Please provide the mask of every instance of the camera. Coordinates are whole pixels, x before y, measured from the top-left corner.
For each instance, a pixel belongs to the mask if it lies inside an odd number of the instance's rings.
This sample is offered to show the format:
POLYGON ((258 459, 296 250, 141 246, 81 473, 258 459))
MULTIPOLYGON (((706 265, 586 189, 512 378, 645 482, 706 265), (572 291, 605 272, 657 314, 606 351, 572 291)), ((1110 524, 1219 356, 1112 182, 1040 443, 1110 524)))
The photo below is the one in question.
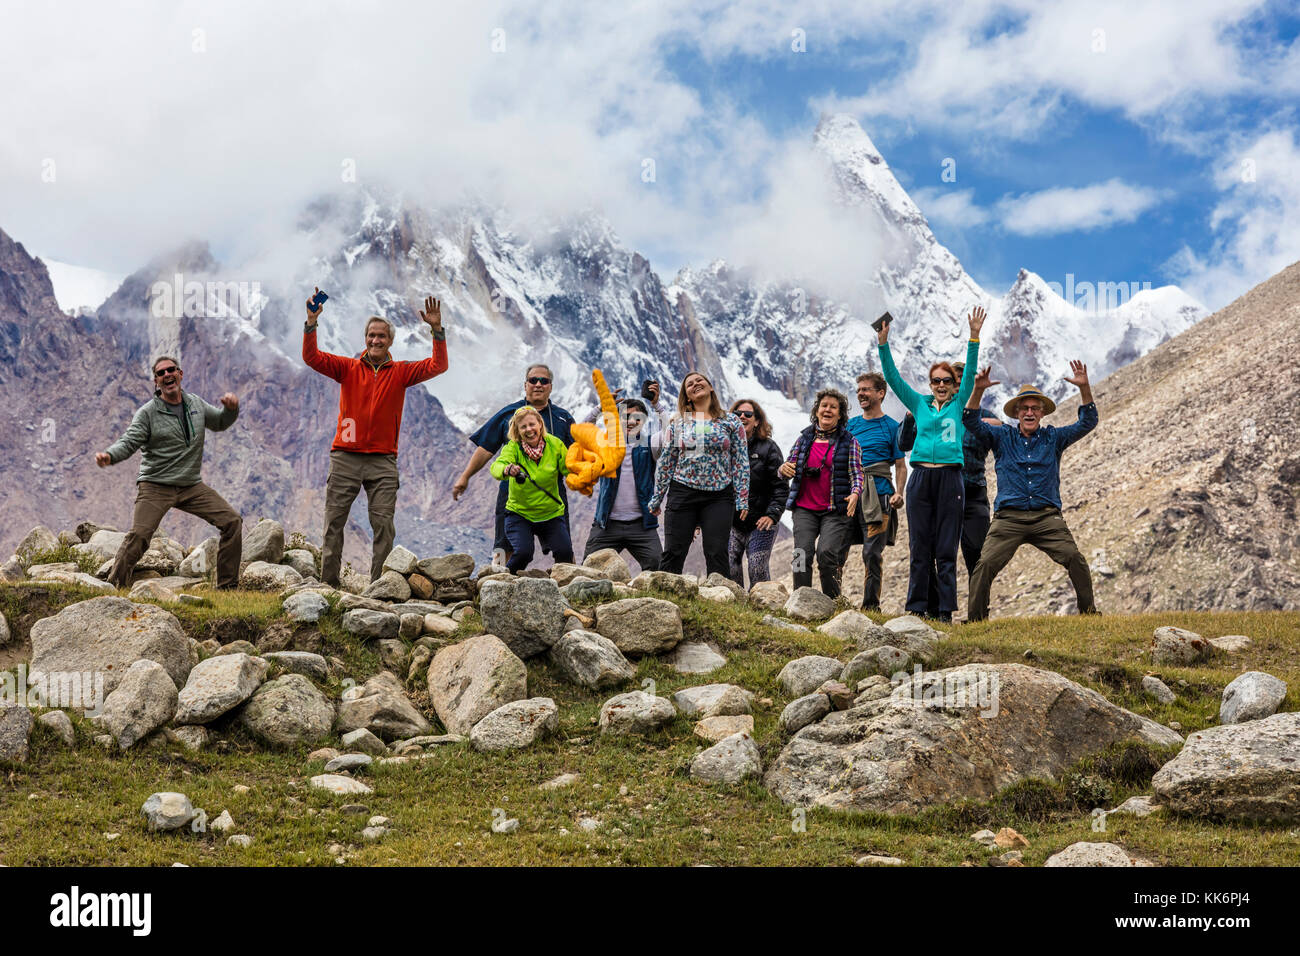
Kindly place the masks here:
POLYGON ((645 380, 643 383, 640 394, 641 398, 653 401, 653 395, 651 386, 659 384, 654 380, 645 380))
POLYGON ((819 465, 818 466, 808 467, 805 468, 803 473, 805 478, 815 479, 819 477, 823 466, 819 465))

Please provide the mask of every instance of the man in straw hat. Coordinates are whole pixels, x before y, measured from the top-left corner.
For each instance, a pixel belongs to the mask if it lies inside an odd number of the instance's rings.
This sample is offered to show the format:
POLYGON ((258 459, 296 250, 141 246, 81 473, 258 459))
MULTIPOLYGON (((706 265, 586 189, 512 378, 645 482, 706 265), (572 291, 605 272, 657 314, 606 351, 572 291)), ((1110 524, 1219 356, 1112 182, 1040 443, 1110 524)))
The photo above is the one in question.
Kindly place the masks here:
POLYGON ((993 517, 979 562, 971 576, 967 621, 987 619, 991 583, 1023 543, 1033 545, 1066 568, 1076 593, 1079 613, 1096 613, 1090 571, 1062 516, 1059 486, 1059 469, 1062 452, 1095 428, 1099 420, 1084 363, 1073 360, 1066 381, 1080 388, 1081 403, 1076 424, 1060 427, 1042 424, 1042 419, 1056 410, 1053 400, 1034 386, 1024 385, 1004 407, 1005 416, 1016 420, 1016 425, 989 426, 980 415, 980 402, 985 389, 1001 383, 990 379, 990 368, 985 368, 978 376, 962 417, 965 428, 987 440, 994 451, 998 488, 993 517))

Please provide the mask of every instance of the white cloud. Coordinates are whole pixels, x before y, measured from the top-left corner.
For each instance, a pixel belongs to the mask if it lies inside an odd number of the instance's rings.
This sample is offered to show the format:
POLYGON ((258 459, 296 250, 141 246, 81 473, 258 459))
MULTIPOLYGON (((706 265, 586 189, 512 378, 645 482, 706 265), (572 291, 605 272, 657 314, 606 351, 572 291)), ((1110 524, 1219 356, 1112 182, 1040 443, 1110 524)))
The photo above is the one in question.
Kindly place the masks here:
POLYGON ((975 202, 973 189, 956 189, 940 187, 923 187, 910 192, 911 197, 931 223, 939 223, 959 229, 969 228, 987 223, 992 217, 989 211, 975 202))
POLYGON ((1186 245, 1170 259, 1166 267, 1184 289, 1214 310, 1222 307, 1254 286, 1300 259, 1300 144, 1295 130, 1274 130, 1239 144, 1216 168, 1215 185, 1224 193, 1208 217, 1215 237, 1210 249, 1199 254, 1186 245))
POLYGON ((1003 228, 1010 232, 1021 235, 1044 235, 1102 228, 1133 221, 1160 200, 1162 193, 1149 187, 1133 186, 1116 178, 1105 182, 1081 187, 1060 187, 1004 198, 996 204, 1003 228))
POLYGON ((871 117, 891 117, 951 129, 968 129, 1019 139, 1036 139, 1049 134, 1055 121, 1069 122, 1068 110, 1078 102, 1095 109, 1118 110, 1131 119, 1194 117, 1204 100, 1239 95, 1277 95, 1295 84, 1284 50, 1248 46, 1239 34, 1268 5, 1260 0, 1183 0, 1174 8, 1159 0, 1075 0, 1046 4, 1032 0, 974 0, 961 4, 925 8, 924 27, 901 35, 910 48, 905 68, 857 96, 829 97, 823 105, 871 117))

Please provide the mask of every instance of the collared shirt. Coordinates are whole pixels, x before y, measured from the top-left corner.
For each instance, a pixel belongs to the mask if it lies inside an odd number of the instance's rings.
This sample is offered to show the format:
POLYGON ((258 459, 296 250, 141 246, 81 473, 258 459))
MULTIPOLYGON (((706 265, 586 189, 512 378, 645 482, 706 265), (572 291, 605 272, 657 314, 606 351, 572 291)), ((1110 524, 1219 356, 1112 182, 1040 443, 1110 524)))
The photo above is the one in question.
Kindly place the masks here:
POLYGON ((993 427, 983 423, 979 409, 965 409, 964 424, 967 430, 975 432, 990 443, 994 454, 998 488, 994 509, 1034 510, 1049 507, 1061 508, 1059 484, 1061 454, 1066 448, 1093 430, 1099 422, 1095 402, 1080 406, 1076 424, 1060 427, 1041 425, 1031 438, 1021 434, 1018 423, 993 427))
MULTIPOLYGON (((863 464, 873 464, 883 461, 895 463, 904 457, 898 442, 899 423, 887 414, 870 420, 859 414, 849 420, 846 427, 858 442, 861 449, 861 456, 863 464)), ((876 492, 890 496, 895 490, 889 478, 875 477, 876 492)))

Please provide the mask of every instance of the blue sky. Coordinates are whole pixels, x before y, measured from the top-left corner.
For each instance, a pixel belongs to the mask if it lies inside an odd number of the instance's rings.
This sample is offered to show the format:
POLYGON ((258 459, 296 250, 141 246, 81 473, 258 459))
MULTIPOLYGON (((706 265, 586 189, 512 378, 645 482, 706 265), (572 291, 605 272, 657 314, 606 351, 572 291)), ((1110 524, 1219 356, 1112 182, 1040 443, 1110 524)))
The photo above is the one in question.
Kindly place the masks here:
MULTIPOLYGON (((1165 135, 1160 118, 1127 115, 1121 105, 1098 105, 1063 90, 1049 121, 1028 135, 972 134, 968 124, 946 126, 942 114, 915 122, 851 110, 927 217, 937 238, 954 252, 972 275, 994 295, 1007 290, 1022 267, 1061 284, 1071 272, 1076 280, 1150 282, 1155 288, 1183 278, 1174 256, 1184 247, 1212 257, 1216 238, 1211 223, 1217 203, 1214 162, 1182 140, 1182 136, 1204 137, 1218 149, 1233 137, 1267 129, 1294 130, 1299 122, 1293 93, 1261 96, 1258 91, 1218 97, 1202 96, 1177 139, 1165 135), (982 223, 953 221, 934 199, 960 193, 977 209, 991 209, 1005 198, 1064 187, 1077 189, 1114 180, 1155 194, 1144 211, 1093 227, 1030 234, 1004 227, 995 214, 982 223)), ((724 103, 760 120, 773 137, 809 136, 822 100, 855 95, 879 82, 879 78, 915 67, 915 51, 903 42, 840 41, 818 50, 819 37, 807 37, 804 53, 787 50, 756 56, 738 53, 711 59, 689 40, 673 46, 665 56, 665 68, 698 93, 707 107, 724 103)), ((1300 19, 1284 5, 1266 5, 1229 31, 1241 51, 1295 49, 1300 19)), ((1005 12, 992 15, 970 34, 988 43, 1024 29, 1024 15, 1005 12)))
POLYGON ((965 0, 814 0, 807 2, 688 0, 602 5, 579 0, 487 0, 471 5, 328 0, 304 6, 194 0, 119 8, 86 0, 5 7, 0 60, 25 80, 0 89, 0 227, 44 256, 122 274, 189 239, 207 239, 226 263, 258 254, 256 280, 300 264, 290 239, 298 213, 319 195, 374 186, 434 208, 472 197, 542 220, 593 208, 606 215, 625 244, 647 255, 662 276, 719 256, 775 270, 799 258, 851 282, 871 269, 835 232, 834 212, 803 200, 818 191, 808 147, 822 111, 845 112, 861 123, 943 241, 991 294, 1003 293, 1023 266, 1051 281, 1175 282, 1213 309, 1300 258, 1300 10, 1267 0, 965 0), (939 178, 946 158, 956 161, 956 182, 939 178), (804 51, 791 49, 796 30, 803 31, 804 51))

